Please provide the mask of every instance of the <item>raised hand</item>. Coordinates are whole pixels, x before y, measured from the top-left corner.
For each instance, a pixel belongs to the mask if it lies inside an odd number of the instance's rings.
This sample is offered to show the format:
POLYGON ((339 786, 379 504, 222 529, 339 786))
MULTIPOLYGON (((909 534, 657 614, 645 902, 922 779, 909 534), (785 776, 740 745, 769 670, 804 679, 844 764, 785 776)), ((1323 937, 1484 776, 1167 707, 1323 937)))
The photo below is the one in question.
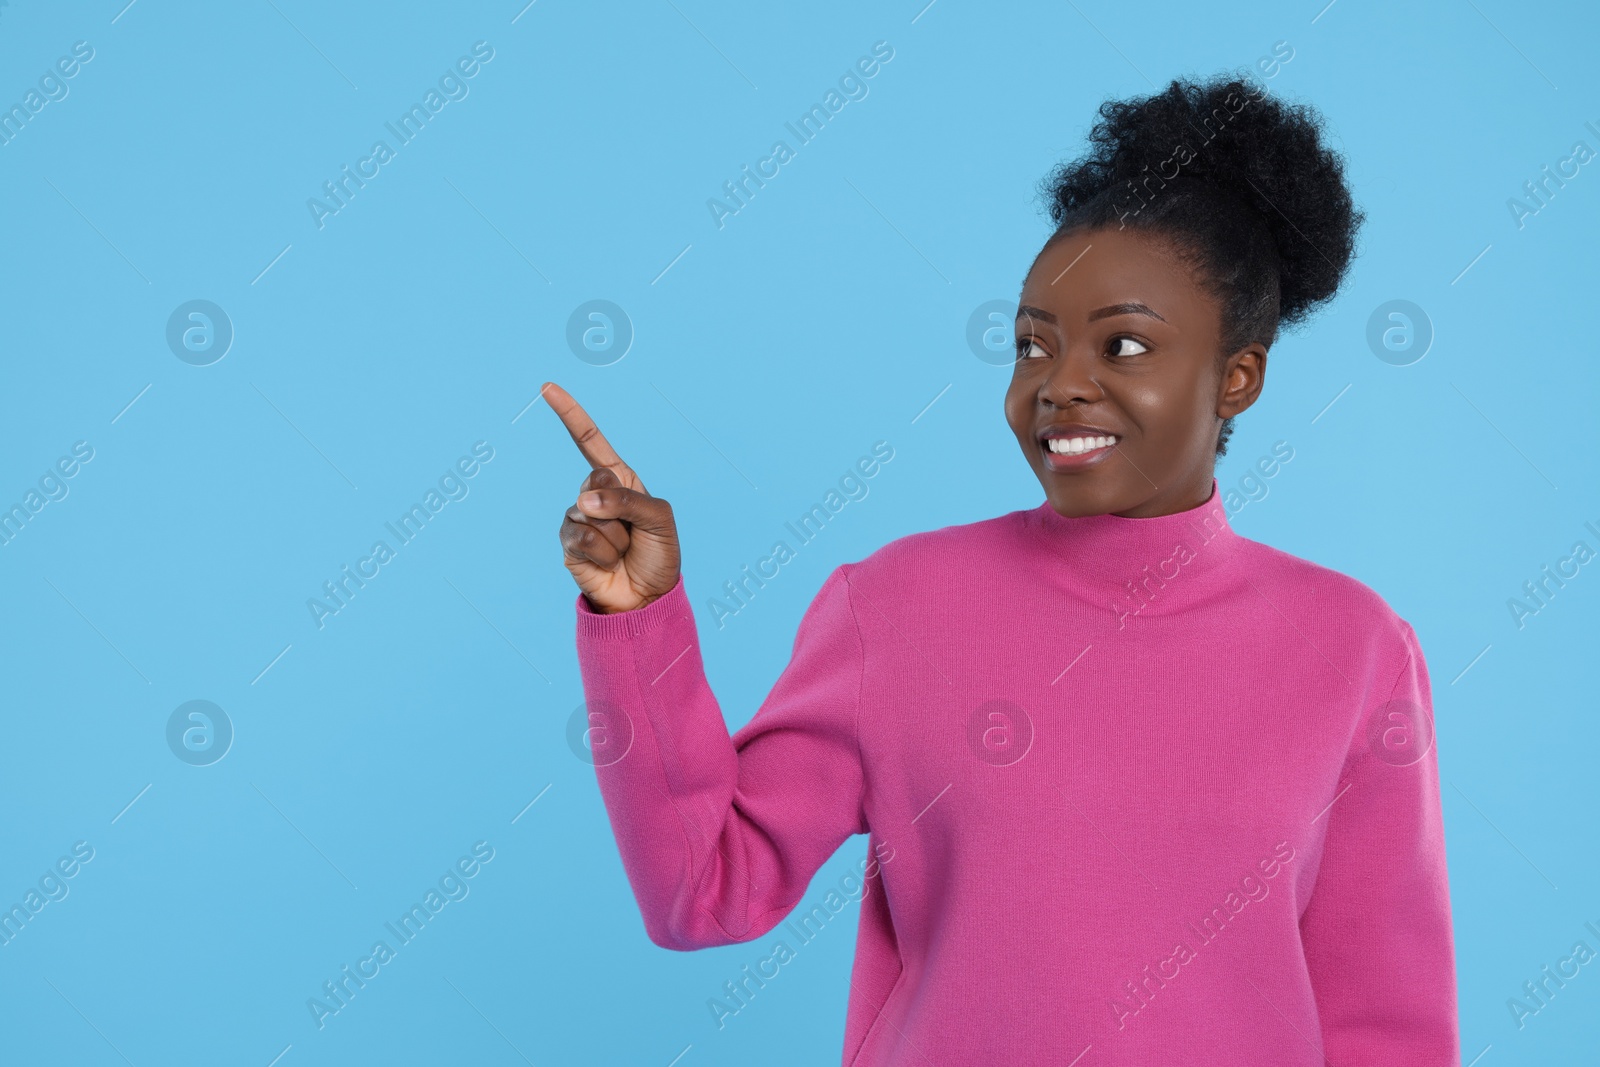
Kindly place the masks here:
POLYGON ((592 468, 580 487, 577 502, 567 510, 559 532, 566 566, 594 610, 609 614, 641 608, 673 589, 679 577, 681 556, 671 504, 650 495, 636 473, 621 459, 582 407, 557 384, 546 382, 540 390, 592 468))

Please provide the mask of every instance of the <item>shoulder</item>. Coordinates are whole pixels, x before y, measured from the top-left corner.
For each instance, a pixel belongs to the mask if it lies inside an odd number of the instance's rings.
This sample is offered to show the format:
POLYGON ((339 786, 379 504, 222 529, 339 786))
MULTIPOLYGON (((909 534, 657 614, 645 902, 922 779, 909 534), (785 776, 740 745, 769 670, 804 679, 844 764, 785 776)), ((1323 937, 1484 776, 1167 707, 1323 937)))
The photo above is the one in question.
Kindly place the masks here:
POLYGON ((953 524, 896 537, 857 561, 839 565, 829 579, 848 586, 858 603, 877 604, 908 600, 929 605, 934 598, 947 602, 967 603, 1014 581, 1017 553, 1028 544, 1025 509, 966 523, 953 524))
POLYGON ((1420 650, 1413 628, 1378 591, 1353 576, 1258 541, 1241 537, 1239 546, 1243 571, 1258 585, 1260 592, 1290 610, 1296 620, 1304 620, 1319 629, 1368 646, 1369 652, 1384 662, 1397 661, 1420 650))
POLYGON ((997 565, 1007 557, 994 551, 997 545, 1021 536, 1027 512, 1018 510, 989 518, 912 533, 892 540, 860 560, 843 566, 851 582, 865 582, 873 585, 910 578, 926 580, 931 576, 973 572, 992 562, 997 565))

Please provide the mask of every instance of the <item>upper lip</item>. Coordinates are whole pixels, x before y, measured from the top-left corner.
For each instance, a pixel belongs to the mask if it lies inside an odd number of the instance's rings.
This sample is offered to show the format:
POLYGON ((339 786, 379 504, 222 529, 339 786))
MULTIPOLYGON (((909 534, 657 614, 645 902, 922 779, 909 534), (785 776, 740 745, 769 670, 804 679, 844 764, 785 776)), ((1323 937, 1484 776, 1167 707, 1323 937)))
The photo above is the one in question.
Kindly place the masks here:
POLYGON ((1113 431, 1092 425, 1079 423, 1065 423, 1048 427, 1042 430, 1039 435, 1040 439, 1058 438, 1112 436, 1120 438, 1121 435, 1113 431))

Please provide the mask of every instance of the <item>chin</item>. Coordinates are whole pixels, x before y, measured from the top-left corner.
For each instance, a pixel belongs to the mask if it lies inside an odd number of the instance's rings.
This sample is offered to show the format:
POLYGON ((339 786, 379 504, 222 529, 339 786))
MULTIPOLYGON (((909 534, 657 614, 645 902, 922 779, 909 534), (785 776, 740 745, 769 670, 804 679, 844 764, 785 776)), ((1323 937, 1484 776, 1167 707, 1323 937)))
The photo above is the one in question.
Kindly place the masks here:
POLYGON ((1071 517, 1106 513, 1119 509, 1109 500, 1117 495, 1114 487, 1107 486, 1102 478, 1065 475, 1045 470, 1037 472, 1047 500, 1052 508, 1060 515, 1071 517))

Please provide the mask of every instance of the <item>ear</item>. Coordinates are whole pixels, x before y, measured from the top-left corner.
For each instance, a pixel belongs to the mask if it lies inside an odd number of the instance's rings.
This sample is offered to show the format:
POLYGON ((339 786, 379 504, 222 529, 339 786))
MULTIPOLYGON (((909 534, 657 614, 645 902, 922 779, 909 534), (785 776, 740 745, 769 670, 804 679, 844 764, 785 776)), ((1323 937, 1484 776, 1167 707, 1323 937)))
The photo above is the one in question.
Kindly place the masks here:
POLYGON ((1253 342, 1228 356, 1224 362, 1218 385, 1216 413, 1219 418, 1230 418, 1244 411, 1254 404, 1263 387, 1268 353, 1265 346, 1253 342))

